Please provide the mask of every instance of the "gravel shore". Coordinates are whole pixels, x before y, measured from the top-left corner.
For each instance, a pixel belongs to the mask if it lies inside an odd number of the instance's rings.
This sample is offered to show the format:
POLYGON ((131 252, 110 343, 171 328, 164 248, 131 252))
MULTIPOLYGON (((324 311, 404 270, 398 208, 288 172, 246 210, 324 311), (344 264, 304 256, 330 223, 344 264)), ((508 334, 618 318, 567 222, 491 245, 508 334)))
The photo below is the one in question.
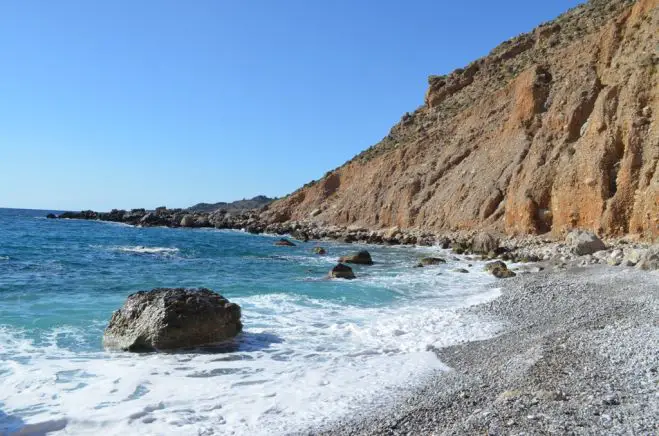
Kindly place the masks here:
POLYGON ((628 268, 614 268, 600 265, 520 276, 495 283, 502 288, 502 295, 495 301, 468 309, 501 320, 507 325, 503 332, 494 338, 436 350, 438 357, 452 369, 435 375, 391 407, 344 418, 328 428, 311 430, 308 434, 343 435, 542 435, 546 434, 575 435, 659 435, 659 272, 646 272, 628 268))

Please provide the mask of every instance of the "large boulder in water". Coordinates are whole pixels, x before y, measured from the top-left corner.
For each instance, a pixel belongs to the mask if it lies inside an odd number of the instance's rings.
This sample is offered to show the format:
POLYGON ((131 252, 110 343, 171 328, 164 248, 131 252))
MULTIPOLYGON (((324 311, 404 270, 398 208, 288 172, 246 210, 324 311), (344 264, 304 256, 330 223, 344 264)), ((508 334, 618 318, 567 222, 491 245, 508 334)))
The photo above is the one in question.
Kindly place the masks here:
POLYGON ((329 274, 331 278, 355 279, 356 277, 354 273, 350 267, 346 265, 340 263, 333 267, 329 274))
POLYGON ((142 351, 165 350, 198 346, 216 343, 232 338, 242 330, 240 307, 208 289, 158 288, 150 291, 141 291, 130 295, 121 309, 115 311, 104 333, 103 343, 106 348, 128 351, 142 351))
POLYGON ((347 263, 368 265, 372 265, 373 263, 371 256, 369 252, 365 250, 362 250, 354 254, 346 256, 339 257, 339 263, 347 263))
POLYGON ((566 243, 576 255, 585 255, 592 254, 598 251, 607 249, 605 245, 593 232, 581 230, 573 230, 566 236, 566 243))

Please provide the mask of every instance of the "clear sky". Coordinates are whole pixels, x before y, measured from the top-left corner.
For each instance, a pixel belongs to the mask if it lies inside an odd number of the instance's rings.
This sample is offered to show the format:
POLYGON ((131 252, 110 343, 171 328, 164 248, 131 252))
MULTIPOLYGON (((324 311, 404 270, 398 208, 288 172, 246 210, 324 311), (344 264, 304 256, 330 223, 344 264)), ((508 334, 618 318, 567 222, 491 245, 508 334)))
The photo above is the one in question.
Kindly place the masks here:
POLYGON ((384 137, 401 115, 421 105, 429 74, 445 74, 487 53, 497 44, 554 17, 581 1, 473 0, 469 2, 428 0, 57 0, 3 0, 0 7, 0 207, 15 207, 76 210, 166 206, 183 208, 198 202, 230 201, 260 194, 279 197, 322 175, 384 137))

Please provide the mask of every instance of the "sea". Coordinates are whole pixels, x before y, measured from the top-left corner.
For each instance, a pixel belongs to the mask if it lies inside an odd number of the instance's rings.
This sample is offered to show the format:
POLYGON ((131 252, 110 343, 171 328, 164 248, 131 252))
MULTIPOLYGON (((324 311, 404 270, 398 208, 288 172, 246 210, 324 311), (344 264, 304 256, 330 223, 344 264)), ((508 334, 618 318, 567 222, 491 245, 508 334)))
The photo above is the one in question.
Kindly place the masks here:
POLYGON ((296 242, 295 248, 272 245, 279 236, 211 229, 140 228, 108 222, 46 219, 47 210, 0 209, 0 434, 276 435, 322 428, 340 417, 353 417, 387 406, 437 371, 453 371, 439 360, 432 349, 493 336, 501 327, 495 320, 478 317, 463 308, 496 298, 500 291, 490 285, 494 279, 482 271, 483 262, 457 257, 439 247, 375 246, 323 241, 296 242), (208 349, 138 354, 103 350, 102 334, 111 316, 133 292, 159 287, 208 287, 241 306, 244 331, 226 346, 208 349), (367 248, 376 263, 372 266, 353 265, 357 280, 327 279, 327 275, 339 256, 367 248), (443 256, 448 263, 431 267, 413 268, 422 256, 443 256), (327 256, 313 254, 314 246, 326 247, 327 256), (466 268, 470 273, 453 272, 457 268, 466 268))

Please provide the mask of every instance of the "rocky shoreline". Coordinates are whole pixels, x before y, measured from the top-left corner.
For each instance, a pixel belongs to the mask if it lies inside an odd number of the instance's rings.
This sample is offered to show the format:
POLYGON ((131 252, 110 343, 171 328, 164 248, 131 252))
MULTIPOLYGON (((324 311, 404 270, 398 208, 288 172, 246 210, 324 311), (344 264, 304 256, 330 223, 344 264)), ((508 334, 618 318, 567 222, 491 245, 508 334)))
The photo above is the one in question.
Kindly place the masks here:
POLYGON ((115 209, 109 212, 82 211, 78 212, 65 212, 59 215, 49 214, 47 218, 96 220, 114 222, 143 227, 208 228, 240 230, 255 234, 289 235, 293 238, 301 241, 318 240, 335 240, 348 243, 398 245, 439 246, 452 249, 455 253, 481 260, 496 259, 518 263, 534 263, 533 267, 526 270, 531 271, 547 269, 563 270, 570 267, 598 264, 619 265, 630 267, 637 266, 641 269, 659 269, 659 245, 628 237, 601 240, 591 232, 573 231, 561 239, 540 235, 509 237, 495 232, 457 231, 440 234, 416 229, 409 230, 396 227, 385 229, 371 230, 358 226, 337 226, 315 221, 280 221, 265 218, 267 209, 242 211, 238 212, 220 209, 212 212, 194 212, 184 209, 170 209, 159 207, 152 211, 144 209, 121 210, 115 209), (580 248, 576 234, 584 234, 586 250, 580 248))
POLYGON ((556 272, 547 271, 506 280, 501 296, 495 300, 466 310, 504 321, 506 326, 500 334, 488 340, 467 343, 436 350, 437 357, 451 369, 437 373, 428 379, 411 381, 416 388, 389 406, 363 412, 302 433, 317 435, 525 435, 548 434, 593 435, 651 435, 659 433, 659 394, 657 388, 659 381, 659 277, 658 273, 596 265, 556 272))

